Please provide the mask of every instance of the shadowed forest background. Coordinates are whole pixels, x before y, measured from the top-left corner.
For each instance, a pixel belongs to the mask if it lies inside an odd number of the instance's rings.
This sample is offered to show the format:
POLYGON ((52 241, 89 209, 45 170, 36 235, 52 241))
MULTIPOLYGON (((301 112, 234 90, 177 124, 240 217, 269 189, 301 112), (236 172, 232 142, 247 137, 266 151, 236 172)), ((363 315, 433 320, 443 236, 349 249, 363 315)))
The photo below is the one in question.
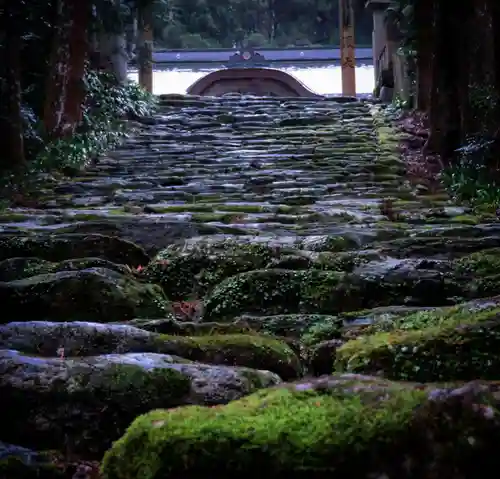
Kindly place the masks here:
MULTIPOLYGON (((338 1, 324 0, 192 0, 174 0, 155 3, 155 15, 154 32, 157 46, 167 48, 227 48, 244 43, 262 47, 267 46, 287 47, 297 45, 326 45, 339 44, 339 31, 338 24, 339 12, 338 1)), ((363 3, 356 3, 356 35, 357 43, 367 45, 372 42, 372 15, 364 9, 363 3)))

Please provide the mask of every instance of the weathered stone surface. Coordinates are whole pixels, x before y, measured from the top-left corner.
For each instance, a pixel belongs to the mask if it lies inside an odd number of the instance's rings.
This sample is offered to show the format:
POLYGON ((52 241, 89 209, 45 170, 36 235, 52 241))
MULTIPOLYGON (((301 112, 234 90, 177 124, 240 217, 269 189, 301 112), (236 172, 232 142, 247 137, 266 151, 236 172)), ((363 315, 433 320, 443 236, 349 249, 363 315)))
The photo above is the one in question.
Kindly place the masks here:
POLYGON ((8 322, 14 320, 31 320, 36 313, 37 318, 60 321, 75 320, 89 320, 106 322, 131 319, 135 317, 152 317, 166 315, 168 305, 162 291, 159 286, 140 282, 130 277, 105 268, 88 268, 81 270, 60 271, 55 273, 41 274, 22 279, 0 283, 0 302, 5 310, 0 322, 8 322))
POLYGON ((206 320, 219 321, 239 314, 260 312, 267 315, 293 313, 308 313, 329 314, 389 305, 397 301, 408 304, 419 305, 437 305, 450 304, 450 297, 457 296, 463 291, 453 282, 438 271, 426 271, 392 272, 385 275, 363 276, 332 271, 310 270, 293 271, 289 270, 268 269, 242 273, 229 278, 218 285, 206 299, 204 316, 206 320))
POLYGON ((50 261, 61 261, 74 258, 95 257, 105 259, 112 262, 136 266, 147 264, 149 258, 143 250, 134 244, 122 239, 110 236, 98 235, 65 234, 29 236, 9 235, 3 234, 0 238, 0 258, 5 259, 17 257, 36 257, 50 261))
POLYGON ((223 404, 263 387, 279 383, 278 376, 268 372, 249 369, 193 363, 174 356, 150 353, 113 354, 80 358, 56 359, 24 355, 12 350, 0 350, 0 396, 2 400, 0 440, 43 450, 56 448, 62 450, 69 446, 72 451, 99 456, 120 436, 135 417, 156 408, 169 408, 187 404, 223 404))
POLYGON ((177 336, 156 334, 132 326, 77 322, 56 323, 32 321, 33 322, 10 323, 0 327, 0 348, 17 350, 30 354, 47 357, 53 357, 60 351, 67 357, 80 357, 116 353, 142 353, 147 352, 169 354, 204 363, 248 367, 269 370, 279 375, 284 379, 295 379, 301 375, 302 370, 298 357, 287 344, 272 337, 254 334, 220 334, 210 331, 200 336, 177 336))
POLYGON ((497 379, 500 375, 500 361, 496 352, 500 346, 500 303, 498 298, 481 304, 472 303, 436 310, 419 312, 397 318, 392 322, 382 324, 382 332, 377 332, 377 324, 365 334, 345 344, 336 351, 336 370, 382 375, 388 378, 421 381, 467 380, 474 378, 497 379))
POLYGON ((0 262, 0 281, 5 282, 24 279, 42 274, 47 274, 65 271, 72 271, 90 268, 104 268, 124 274, 130 274, 131 270, 127 266, 113 263, 107 260, 89 257, 72 259, 58 262, 51 262, 35 257, 17 257, 4 260, 0 262))
POLYGON ((334 474, 340 477, 398 477, 402 478, 457 477, 472 478, 477 471, 476 460, 485 459, 489 465, 497 465, 494 443, 500 439, 500 422, 497 414, 499 387, 498 383, 472 383, 459 387, 394 383, 364 376, 346 375, 294 383, 262 391, 217 409, 188 407, 170 411, 154 411, 137 419, 105 456, 102 470, 107 479, 180 477, 205 471, 224 471, 227 475, 244 473, 256 463, 275 477, 282 478, 303 474, 316 475, 334 474), (179 444, 183 444, 183 457, 179 456, 176 451, 179 444), (458 441, 465 430, 468 436, 458 441))

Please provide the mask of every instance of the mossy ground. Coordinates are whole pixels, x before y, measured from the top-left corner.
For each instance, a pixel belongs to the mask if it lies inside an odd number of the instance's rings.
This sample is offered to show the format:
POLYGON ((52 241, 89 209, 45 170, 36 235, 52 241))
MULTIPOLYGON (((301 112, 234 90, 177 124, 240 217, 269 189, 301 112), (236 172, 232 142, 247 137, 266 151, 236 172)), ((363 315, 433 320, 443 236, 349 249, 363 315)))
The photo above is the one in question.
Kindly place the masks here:
MULTIPOLYGON (((186 475, 214 474, 224 478, 247 471, 256 464, 276 478, 313 476, 366 477, 377 474, 408 479, 415 477, 451 477, 459 471, 462 477, 472 478, 470 464, 462 457, 494 451, 494 445, 483 440, 499 437, 498 424, 483 416, 482 409, 476 409, 445 393, 442 401, 436 402, 430 399, 437 386, 426 387, 402 383, 391 383, 350 377, 341 379, 330 378, 327 382, 293 384, 261 391, 222 407, 213 408, 187 407, 169 411, 154 411, 136 419, 127 432, 106 454, 101 468, 105 479, 182 477, 186 475), (480 442, 472 446, 463 430, 469 431, 480 442)), ((495 400, 486 394, 475 399, 484 407, 495 400)))
POLYGON ((497 379, 500 375, 500 361, 496 352, 500 346, 500 308, 494 307, 478 311, 459 306, 433 311, 425 311, 398 318, 383 327, 389 331, 367 334, 348 342, 336 351, 336 370, 372 374, 380 374, 392 379, 421 381, 454 380, 468 380, 472 378, 497 379))
POLYGON ((332 471, 338 466, 355 463, 354 458, 360 459, 376 443, 382 444, 389 438, 385 435, 395 430, 404 431, 411 419, 413 409, 426 395, 420 391, 393 391, 383 404, 376 404, 375 400, 379 393, 343 398, 339 391, 324 394, 313 391, 295 391, 291 388, 281 388, 260 392, 220 408, 189 407, 170 412, 156 411, 137 419, 128 430, 106 455, 103 470, 105 479, 117 479, 127 477, 159 478, 203 471, 213 473, 244 472, 257 461, 267 471, 273 471, 274 475, 303 470, 311 473, 332 471), (351 441, 356 436, 356 445, 351 441), (178 455, 180 447, 183 455, 178 455))
POLYGON ((292 349, 284 342, 274 338, 255 334, 229 334, 223 335, 214 334, 201 336, 171 336, 163 335, 158 338, 159 351, 163 342, 167 343, 168 351, 181 357, 196 361, 210 363, 244 366, 256 369, 269 370, 276 373, 284 380, 294 379, 301 375, 302 369, 299 359, 292 349))

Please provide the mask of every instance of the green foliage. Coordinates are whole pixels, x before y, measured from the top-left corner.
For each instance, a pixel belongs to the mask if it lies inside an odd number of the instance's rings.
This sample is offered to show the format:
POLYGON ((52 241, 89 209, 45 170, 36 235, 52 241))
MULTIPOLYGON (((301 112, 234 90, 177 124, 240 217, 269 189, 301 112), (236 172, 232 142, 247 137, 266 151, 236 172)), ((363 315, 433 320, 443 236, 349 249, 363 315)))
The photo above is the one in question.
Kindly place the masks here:
MULTIPOLYGON (((338 13, 338 1, 314 0, 172 0, 154 0, 154 32, 156 45, 163 48, 230 48, 234 45, 273 46, 284 47, 298 45, 320 45, 339 44, 338 13)), ((364 8, 363 2, 355 3, 356 39, 358 44, 371 44, 372 26, 372 14, 364 8)))
POLYGON ((150 114, 154 108, 155 102, 154 97, 133 82, 124 85, 118 84, 110 74, 92 71, 86 73, 85 82, 87 92, 82 122, 73 136, 60 139, 46 145, 31 164, 32 168, 37 171, 45 171, 63 168, 67 173, 78 169, 91 159, 119 143, 127 133, 123 119, 150 114))
POLYGON ((458 155, 458 161, 442 172, 442 180, 454 199, 470 203, 475 206, 490 206, 496 209, 500 204, 500 177, 491 173, 499 168, 499 149, 498 142, 494 140, 493 135, 496 129, 494 112, 499 100, 497 95, 490 84, 472 84, 469 89, 469 102, 471 118, 470 124, 474 130, 467 138, 463 146, 457 150, 458 155))
POLYGON ((466 202, 474 206, 483 205, 488 205, 495 208, 500 205, 500 186, 497 180, 492 176, 488 165, 491 158, 494 153, 494 141, 480 138, 471 138, 466 145, 459 149, 460 156, 458 162, 447 168, 441 173, 441 178, 445 186, 455 200, 466 202))

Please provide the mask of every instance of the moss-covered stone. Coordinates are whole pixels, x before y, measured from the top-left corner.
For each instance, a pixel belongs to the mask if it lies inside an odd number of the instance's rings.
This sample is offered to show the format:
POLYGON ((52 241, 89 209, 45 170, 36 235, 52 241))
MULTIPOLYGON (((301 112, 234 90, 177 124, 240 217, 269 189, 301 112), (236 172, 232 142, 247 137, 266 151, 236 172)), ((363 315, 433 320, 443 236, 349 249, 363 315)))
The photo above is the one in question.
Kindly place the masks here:
POLYGON ((88 458, 102 455, 112 442, 120 436, 135 417, 156 408, 170 408, 188 404, 209 405, 225 404, 261 389, 280 384, 280 378, 274 373, 242 367, 196 363, 171 355, 152 353, 109 354, 97 356, 62 358, 45 358, 24 354, 10 350, 0 350, 0 397, 2 398, 0 440, 13 444, 20 444, 38 450, 68 450, 77 455, 82 454, 88 458))
POLYGON ((490 248, 464 256, 454 261, 453 266, 454 273, 459 281, 465 285, 464 288, 467 292, 467 297, 484 297, 499 293, 500 288, 500 248, 490 248))
POLYGON ((14 456, 9 456, 0 460, 0 477, 7 479, 67 479, 68 475, 65 470, 57 465, 54 458, 54 463, 52 463, 47 460, 38 460, 41 455, 37 454, 37 460, 33 461, 31 456, 29 461, 23 460, 23 458, 14 456))
POLYGON ((342 319, 336 316, 317 314, 283 314, 281 315, 255 316, 245 315, 238 317, 235 322, 230 324, 237 324, 246 323, 254 330, 271 334, 278 336, 300 339, 306 342, 325 339, 321 334, 322 330, 326 332, 333 337, 339 337, 342 324, 342 319))
POLYGON ((144 319, 138 318, 130 321, 126 324, 139 328, 156 333, 185 336, 200 336, 218 334, 243 334, 250 333, 258 329, 250 326, 250 324, 243 319, 225 323, 211 322, 204 322, 178 321, 172 316, 160 319, 144 319))
POLYGON ((32 362, 38 373, 38 381, 34 384, 25 365, 14 359, 8 372, 2 363, 2 377, 0 389, 4 411, 1 415, 2 425, 0 440, 21 444, 38 449, 61 449, 69 448, 74 452, 84 452, 88 454, 98 454, 107 449, 113 440, 118 438, 136 416, 158 407, 174 407, 186 403, 191 387, 189 377, 171 368, 161 368, 148 370, 132 364, 114 364, 103 361, 99 364, 75 364, 61 363, 58 369, 55 360, 42 362, 33 357, 32 362))
POLYGON ((258 270, 239 274, 229 278, 218 285, 206 299, 205 306, 204 319, 210 321, 220 321, 247 313, 257 313, 267 315, 298 313, 336 314, 345 311, 353 311, 387 305, 402 298, 411 298, 414 303, 433 303, 446 302, 448 297, 456 294, 456 287, 439 273, 420 272, 416 271, 412 274, 396 275, 383 277, 346 274, 333 271, 311 270, 296 271, 274 269, 276 270, 258 270))
POLYGON ((52 262, 33 257, 17 257, 7 259, 0 262, 0 280, 5 282, 23 279, 42 274, 54 273, 62 271, 72 271, 90 268, 104 268, 124 274, 127 274, 131 272, 127 266, 116 264, 104 259, 96 258, 79 258, 67 260, 59 262, 52 262))
POLYGON ((304 249, 319 252, 341 252, 354 249, 359 245, 355 238, 345 235, 343 236, 339 235, 331 236, 310 236, 302 240, 301 245, 304 249))
POLYGON ((0 236, 0 260, 18 257, 35 257, 53 262, 57 262, 75 258, 95 257, 108 260, 114 263, 125 264, 135 267, 148 264, 149 258, 142 248, 128 241, 116 237, 97 234, 76 234, 35 235, 31 236, 7 235, 0 236))
POLYGON ((128 276, 103 268, 90 268, 78 271, 65 271, 49 274, 43 274, 15 281, 0 283, 0 302, 6 313, 2 315, 0 322, 32 320, 35 313, 39 319, 58 321, 74 320, 107 322, 131 319, 135 317, 162 317, 167 311, 168 306, 160 286, 140 282, 128 276))
POLYGON ((144 271, 144 276, 150 281, 161 285, 170 299, 175 300, 185 300, 192 297, 199 297, 226 278, 242 272, 250 271, 254 269, 263 268, 274 257, 279 257, 281 253, 277 249, 262 245, 251 244, 247 245, 239 245, 229 242, 225 245, 208 245, 193 251, 183 252, 173 248, 162 250, 144 271))
POLYGON ((397 477, 402 479, 438 477, 475 477, 479 457, 498 468, 495 442, 500 439, 500 426, 496 414, 498 384, 485 385, 483 390, 473 384, 457 389, 387 382, 371 378, 348 375, 318 379, 261 391, 220 408, 185 407, 170 411, 158 410, 137 418, 124 435, 105 455, 102 466, 103 479, 127 479, 131 478, 158 479, 208 474, 225 478, 247 473, 256 464, 275 478, 301 477, 308 474, 314 477, 397 477))
POLYGON ((157 339, 160 352, 172 354, 195 361, 212 364, 225 364, 233 366, 243 366, 255 369, 268 370, 277 374, 284 380, 294 379, 300 376, 302 371, 300 362, 296 354, 286 343, 273 338, 255 334, 231 334, 229 335, 212 335, 187 337, 171 336, 161 336, 157 339))
POLYGON ((168 296, 174 300, 185 300, 191 297, 201 297, 227 278, 242 273, 262 269, 276 269, 303 270, 314 269, 351 272, 354 267, 377 257, 377 255, 352 253, 321 253, 287 247, 275 247, 257 243, 239 244, 229 241, 218 244, 205 245, 195 250, 181 251, 173 247, 163 250, 143 271, 144 276, 150 281, 161 285, 168 296))
POLYGON ((224 364, 232 366, 245 366, 251 368, 273 371, 285 379, 296 378, 301 375, 301 366, 296 354, 285 342, 273 337, 247 331, 247 334, 221 334, 211 330, 205 331, 206 335, 192 336, 180 336, 162 335, 127 325, 106 324, 85 322, 70 322, 28 321, 0 325, 0 349, 11 349, 34 355, 45 357, 54 357, 59 349, 63 347, 66 357, 88 357, 106 354, 127 353, 161 353, 209 364, 224 364))
POLYGON ((372 374, 377 373, 389 378, 420 381, 490 379, 497 379, 500 375, 500 360, 497 352, 500 347, 500 308, 496 305, 480 310, 474 310, 468 305, 420 312, 398 318, 394 320, 388 331, 365 335, 346 343, 336 351, 336 370, 372 374))

